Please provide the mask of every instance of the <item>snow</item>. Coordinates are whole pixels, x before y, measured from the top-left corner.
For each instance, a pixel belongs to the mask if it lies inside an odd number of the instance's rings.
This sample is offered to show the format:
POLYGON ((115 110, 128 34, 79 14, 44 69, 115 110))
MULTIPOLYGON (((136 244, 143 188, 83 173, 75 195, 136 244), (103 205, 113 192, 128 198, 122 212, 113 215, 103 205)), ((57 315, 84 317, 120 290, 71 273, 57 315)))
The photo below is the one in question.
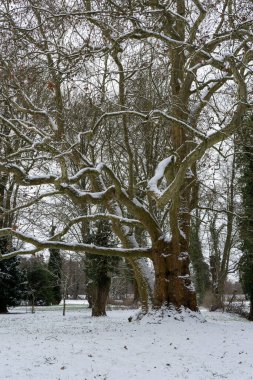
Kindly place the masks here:
POLYGON ((81 177, 87 173, 90 174, 92 171, 95 174, 97 174, 97 170, 94 168, 83 168, 80 170, 74 175, 69 178, 70 182, 76 182, 81 179, 81 177))
POLYGON ((128 322, 128 318, 131 314, 131 310, 113 310, 108 312, 108 317, 94 318, 90 317, 90 310, 80 305, 67 306, 67 312, 65 318, 61 314, 61 307, 37 307, 36 314, 26 313, 25 308, 14 308, 9 315, 0 315, 0 369, 1 379, 22 380, 30 379, 37 380, 70 380, 75 379, 90 380, 94 379, 109 380, 143 380, 190 379, 194 380, 213 379, 248 380, 253 378, 252 350, 253 346, 253 334, 252 323, 230 314, 202 312, 207 322, 202 323, 200 318, 193 317, 194 313, 183 313, 175 319, 175 315, 165 315, 163 319, 156 317, 145 317, 140 321, 128 322))
MULTIPOLYGON (((74 300, 70 299, 66 299, 65 302, 66 305, 84 305, 88 306, 88 301, 85 299, 74 300)), ((60 303, 60 305, 63 305, 64 301, 63 303, 63 299, 60 303)))
POLYGON ((166 169, 170 164, 175 162, 176 158, 174 155, 173 155, 166 158, 159 163, 155 171, 155 175, 152 177, 148 183, 149 190, 155 194, 159 197, 161 194, 161 193, 158 188, 158 183, 163 177, 166 169))
POLYGON ((161 237, 165 242, 170 243, 172 239, 172 236, 170 232, 168 233, 167 233, 161 237))

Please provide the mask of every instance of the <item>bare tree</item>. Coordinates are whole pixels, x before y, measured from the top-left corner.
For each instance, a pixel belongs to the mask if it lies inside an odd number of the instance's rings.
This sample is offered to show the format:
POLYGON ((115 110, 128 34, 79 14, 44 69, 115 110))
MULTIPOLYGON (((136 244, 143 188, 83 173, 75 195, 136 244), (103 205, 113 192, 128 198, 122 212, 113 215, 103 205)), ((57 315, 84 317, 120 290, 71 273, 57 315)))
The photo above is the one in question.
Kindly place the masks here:
POLYGON ((151 303, 158 308, 165 304, 197 310, 196 296, 191 283, 189 268, 189 254, 190 218, 195 190, 194 167, 208 150, 229 137, 241 126, 243 117, 251 103, 249 74, 252 66, 252 36, 250 14, 253 4, 249 1, 228 0, 207 2, 196 0, 188 2, 184 0, 123 2, 119 1, 82 1, 78 2, 24 0, 21 7, 4 0, 0 3, 0 20, 3 31, 0 64, 1 74, 4 78, 2 100, 18 113, 14 118, 0 114, 0 122, 11 130, 11 135, 1 135, 1 139, 9 140, 14 137, 23 141, 23 147, 1 159, 0 172, 13 175, 16 184, 25 188, 39 187, 40 191, 34 202, 40 202, 42 198, 70 199, 75 206, 91 205, 88 214, 71 219, 49 239, 41 239, 10 228, 0 230, 0 236, 14 236, 30 246, 7 255, 28 254, 50 248, 104 255, 113 255, 126 257, 134 269, 144 312, 151 303), (108 220, 119 243, 117 247, 101 247, 69 240, 71 229, 85 220, 108 220), (132 83, 141 76, 150 76, 155 90, 161 99, 146 106, 133 100, 132 83), (77 104, 76 99, 85 99, 86 117, 76 122, 73 112, 77 104), (151 151, 156 157, 148 163, 148 140, 153 138, 151 151), (36 169, 23 165, 24 160, 28 163, 36 161, 36 169), (153 265, 155 278, 153 282, 149 262, 153 265), (96 211, 101 204, 105 211, 101 213, 96 211), (88 104, 97 110, 90 114, 88 104), (147 141, 142 138, 147 128, 147 141), (140 58, 144 52, 146 60, 140 58), (81 184, 85 178, 85 189, 81 184), (73 172, 73 162, 77 169, 73 172))

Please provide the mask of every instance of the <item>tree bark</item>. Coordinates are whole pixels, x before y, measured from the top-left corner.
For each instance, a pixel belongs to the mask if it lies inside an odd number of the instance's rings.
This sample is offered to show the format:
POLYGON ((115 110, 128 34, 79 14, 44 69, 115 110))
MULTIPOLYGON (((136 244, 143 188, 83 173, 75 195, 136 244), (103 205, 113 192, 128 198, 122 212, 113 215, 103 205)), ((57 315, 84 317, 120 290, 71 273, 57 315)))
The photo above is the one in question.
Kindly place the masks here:
POLYGON ((210 311, 215 311, 223 308, 222 292, 221 285, 222 281, 220 279, 220 275, 219 271, 220 265, 220 260, 216 252, 215 254, 211 255, 210 258, 210 266, 212 282, 212 298, 211 302, 210 311))
POLYGON ((250 307, 249 318, 247 318, 251 321, 253 321, 253 297, 251 297, 250 302, 250 307))
POLYGON ((210 307, 210 311, 215 311, 220 309, 224 310, 224 301, 223 303, 224 294, 223 296, 224 291, 220 290, 218 286, 212 293, 212 302, 210 307))
POLYGON ((184 307, 188 308, 194 311, 198 311, 195 292, 191 282, 189 268, 189 255, 186 253, 181 253, 178 257, 177 253, 173 252, 173 244, 160 240, 157 245, 154 251, 154 258, 153 260, 155 272, 154 306, 155 308, 159 308, 164 305, 168 306, 172 305, 177 308, 184 307))
POLYGON ((86 286, 86 296, 88 303, 88 308, 91 309, 92 309, 93 300, 94 296, 94 286, 93 282, 88 282, 88 284, 86 286))
POLYGON ((94 294, 95 292, 95 298, 92 307, 92 316, 97 316, 95 317, 102 316, 106 316, 106 308, 111 282, 111 281, 110 277, 105 274, 102 274, 100 278, 96 284, 94 294))
POLYGON ((134 294, 133 301, 132 305, 136 307, 137 306, 140 299, 139 294, 138 285, 135 278, 133 280, 133 286, 134 294))

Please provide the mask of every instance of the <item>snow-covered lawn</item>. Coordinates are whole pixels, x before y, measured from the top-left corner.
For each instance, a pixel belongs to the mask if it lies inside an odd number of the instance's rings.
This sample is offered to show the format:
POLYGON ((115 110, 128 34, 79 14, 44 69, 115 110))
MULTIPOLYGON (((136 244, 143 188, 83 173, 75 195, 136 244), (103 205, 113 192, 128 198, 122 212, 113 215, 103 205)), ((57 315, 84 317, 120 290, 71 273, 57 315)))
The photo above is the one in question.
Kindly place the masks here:
POLYGON ((24 380, 28 379, 39 380, 86 380, 98 379, 103 380, 160 380, 189 379, 196 380, 219 379, 242 380, 253 379, 253 323, 228 314, 202 312, 208 322, 202 323, 196 318, 186 317, 184 322, 167 316, 164 320, 145 318, 140 322, 127 322, 131 311, 108 311, 108 317, 98 318, 90 318, 90 312, 86 307, 78 307, 69 311, 63 318, 60 308, 38 308, 35 314, 25 313, 25 309, 19 308, 12 310, 12 314, 6 315, 0 315, 0 380, 24 380))

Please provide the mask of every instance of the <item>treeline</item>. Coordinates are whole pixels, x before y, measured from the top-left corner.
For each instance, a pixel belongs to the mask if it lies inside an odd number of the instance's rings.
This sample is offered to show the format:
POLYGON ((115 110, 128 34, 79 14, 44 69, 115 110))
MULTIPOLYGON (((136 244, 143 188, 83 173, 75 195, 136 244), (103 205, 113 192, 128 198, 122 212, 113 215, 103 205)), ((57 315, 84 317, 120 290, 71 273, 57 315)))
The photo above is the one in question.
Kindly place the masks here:
POLYGON ((92 257, 85 258, 68 256, 61 254, 56 263, 56 255, 51 252, 50 258, 46 255, 42 255, 26 258, 15 258, 0 262, 0 283, 1 287, 0 298, 0 312, 4 313, 8 312, 8 308, 23 305, 28 305, 32 307, 41 306, 59 305, 61 301, 68 299, 86 299, 92 311, 92 315, 106 315, 107 302, 124 303, 129 306, 135 307, 138 306, 138 295, 132 271, 125 261, 118 259, 116 265, 105 262, 104 257, 97 258, 92 262, 92 257), (109 286, 103 281, 105 275, 110 281, 109 286), (104 298, 100 297, 101 291, 105 294, 104 298))

